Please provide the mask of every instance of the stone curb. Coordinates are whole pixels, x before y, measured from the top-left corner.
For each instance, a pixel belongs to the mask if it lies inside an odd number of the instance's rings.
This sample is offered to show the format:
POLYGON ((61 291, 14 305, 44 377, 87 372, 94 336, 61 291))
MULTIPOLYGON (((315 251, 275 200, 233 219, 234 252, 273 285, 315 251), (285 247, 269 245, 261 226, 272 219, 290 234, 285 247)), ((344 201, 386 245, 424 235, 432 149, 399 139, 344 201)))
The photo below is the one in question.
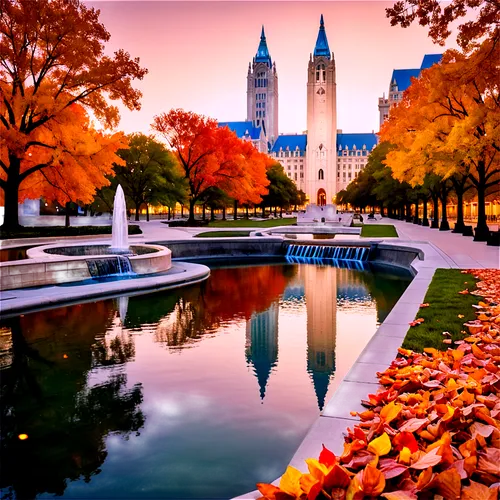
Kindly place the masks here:
POLYGON ((164 275, 154 275, 105 283, 88 284, 82 285, 45 287, 36 289, 19 289, 0 293, 0 310, 3 318, 21 313, 35 312, 42 309, 53 308, 78 303, 87 302, 98 298, 111 297, 122 295, 136 295, 148 293, 155 290, 171 289, 200 282, 208 278, 210 271, 208 267, 200 264, 181 262, 177 262, 172 265, 171 271, 164 275))

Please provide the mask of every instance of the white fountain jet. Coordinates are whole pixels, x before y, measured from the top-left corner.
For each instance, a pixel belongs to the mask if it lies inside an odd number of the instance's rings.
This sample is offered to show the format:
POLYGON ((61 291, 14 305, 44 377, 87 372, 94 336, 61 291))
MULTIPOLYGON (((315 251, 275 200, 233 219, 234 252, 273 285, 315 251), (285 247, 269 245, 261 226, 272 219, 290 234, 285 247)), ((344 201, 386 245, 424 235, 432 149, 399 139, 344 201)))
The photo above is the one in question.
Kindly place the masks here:
POLYGON ((115 196, 114 201, 112 228, 112 240, 111 251, 118 253, 126 253, 129 251, 128 234, 128 225, 127 221, 125 197, 121 185, 118 185, 115 196))

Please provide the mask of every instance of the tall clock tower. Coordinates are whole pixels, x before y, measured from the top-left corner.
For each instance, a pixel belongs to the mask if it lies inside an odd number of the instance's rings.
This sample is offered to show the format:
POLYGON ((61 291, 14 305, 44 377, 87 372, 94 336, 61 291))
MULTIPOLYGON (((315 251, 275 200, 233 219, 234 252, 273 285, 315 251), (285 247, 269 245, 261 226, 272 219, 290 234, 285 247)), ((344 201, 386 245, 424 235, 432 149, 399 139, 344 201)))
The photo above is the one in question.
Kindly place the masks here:
POLYGON ((333 204, 332 200, 336 193, 336 143, 337 127, 336 104, 336 74, 334 57, 329 48, 324 24, 323 15, 321 15, 319 31, 314 51, 311 55, 308 65, 307 104, 307 142, 306 193, 309 199, 309 203, 320 205, 333 204))

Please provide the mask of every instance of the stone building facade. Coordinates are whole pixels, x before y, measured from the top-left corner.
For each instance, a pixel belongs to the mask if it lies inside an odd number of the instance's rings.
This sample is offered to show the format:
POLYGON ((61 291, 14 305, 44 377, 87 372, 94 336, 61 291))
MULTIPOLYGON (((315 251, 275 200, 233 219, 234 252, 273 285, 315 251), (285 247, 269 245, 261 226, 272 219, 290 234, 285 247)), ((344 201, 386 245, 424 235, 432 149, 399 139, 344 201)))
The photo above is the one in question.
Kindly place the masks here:
POLYGON ((309 203, 324 205, 333 203, 335 195, 357 176, 366 163, 369 153, 378 144, 375 133, 347 134, 337 129, 336 69, 334 56, 329 47, 324 20, 321 14, 318 34, 314 50, 309 59, 307 70, 307 134, 278 134, 278 78, 276 62, 272 62, 263 27, 257 52, 249 66, 247 77, 247 120, 243 122, 220 122, 219 126, 227 126, 241 138, 253 141, 260 151, 265 151, 283 165, 285 172, 307 196, 309 203))

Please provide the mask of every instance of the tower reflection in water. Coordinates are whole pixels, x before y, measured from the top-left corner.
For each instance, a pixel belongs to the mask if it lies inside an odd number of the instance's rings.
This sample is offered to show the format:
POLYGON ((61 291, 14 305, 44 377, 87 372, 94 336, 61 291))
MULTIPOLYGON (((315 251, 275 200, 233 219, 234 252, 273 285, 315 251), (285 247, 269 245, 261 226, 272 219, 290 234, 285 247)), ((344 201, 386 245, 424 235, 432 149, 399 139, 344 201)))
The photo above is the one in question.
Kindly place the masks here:
POLYGON ((266 311, 259 313, 253 313, 251 317, 246 324, 246 335, 245 352, 247 363, 253 365, 255 375, 257 378, 260 390, 260 397, 262 401, 265 396, 266 386, 272 370, 277 365, 278 355, 278 335, 279 313, 279 302, 275 302, 266 311))
POLYGON ((332 267, 309 265, 299 267, 299 276, 303 279, 307 312, 307 369, 312 378, 319 409, 323 409, 331 377, 335 370, 336 324, 337 300, 337 274, 332 267))

